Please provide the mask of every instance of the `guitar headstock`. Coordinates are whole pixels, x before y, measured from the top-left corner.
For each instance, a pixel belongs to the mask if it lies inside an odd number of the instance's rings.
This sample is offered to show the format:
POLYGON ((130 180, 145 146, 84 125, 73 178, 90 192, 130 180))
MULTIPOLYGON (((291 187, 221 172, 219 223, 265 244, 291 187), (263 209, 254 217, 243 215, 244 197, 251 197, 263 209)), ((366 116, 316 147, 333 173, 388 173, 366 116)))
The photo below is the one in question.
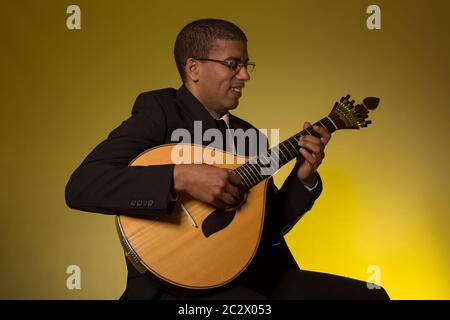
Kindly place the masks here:
POLYGON ((350 100, 350 95, 341 98, 339 102, 336 102, 329 116, 337 128, 338 129, 359 129, 363 127, 367 127, 373 121, 367 120, 369 110, 373 110, 377 108, 380 99, 375 97, 368 97, 364 99, 362 104, 354 104, 356 100, 350 100))

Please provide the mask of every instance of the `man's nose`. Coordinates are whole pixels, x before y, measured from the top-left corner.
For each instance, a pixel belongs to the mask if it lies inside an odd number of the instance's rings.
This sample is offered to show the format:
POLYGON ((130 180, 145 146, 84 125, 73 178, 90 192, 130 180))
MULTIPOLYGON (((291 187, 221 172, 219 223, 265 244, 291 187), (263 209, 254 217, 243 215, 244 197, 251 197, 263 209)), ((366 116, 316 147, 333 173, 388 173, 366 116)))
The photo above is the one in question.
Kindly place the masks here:
POLYGON ((246 81, 250 80, 250 76, 248 71, 246 67, 244 66, 242 66, 242 67, 236 75, 237 80, 246 81))

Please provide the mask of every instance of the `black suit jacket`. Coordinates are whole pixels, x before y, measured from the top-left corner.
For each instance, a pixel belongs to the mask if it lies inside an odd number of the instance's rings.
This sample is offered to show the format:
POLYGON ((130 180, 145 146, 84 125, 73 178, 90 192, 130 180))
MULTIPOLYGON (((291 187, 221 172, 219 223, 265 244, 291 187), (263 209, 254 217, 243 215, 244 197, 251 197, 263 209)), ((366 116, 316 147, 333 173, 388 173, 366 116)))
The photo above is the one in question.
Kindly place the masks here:
MULTIPOLYGON (((127 166, 131 161, 142 152, 150 148, 171 142, 171 133, 178 128, 184 128, 194 135, 194 121, 202 121, 203 131, 212 128, 217 128, 213 118, 203 106, 189 91, 186 87, 182 86, 179 90, 165 89, 142 93, 137 98, 133 107, 131 116, 109 134, 108 138, 99 144, 73 173, 67 184, 65 193, 67 205, 73 209, 108 214, 149 215, 170 214, 174 203, 168 200, 173 181, 173 165, 137 166, 127 166)), ((279 191, 271 180, 268 187, 266 202, 266 217, 261 242, 257 253, 247 270, 229 285, 245 283, 261 284, 260 278, 268 276, 280 268, 297 267, 282 236, 300 219, 304 213, 310 209, 322 190, 322 185, 318 173, 319 185, 313 192, 308 191, 296 177, 294 169, 279 191)), ((141 275, 127 260, 128 274, 127 288, 125 298, 152 298, 163 290, 184 294, 188 293, 165 284, 148 272, 141 275)), ((230 114, 230 128, 235 129, 245 129, 254 128, 251 124, 230 114)))

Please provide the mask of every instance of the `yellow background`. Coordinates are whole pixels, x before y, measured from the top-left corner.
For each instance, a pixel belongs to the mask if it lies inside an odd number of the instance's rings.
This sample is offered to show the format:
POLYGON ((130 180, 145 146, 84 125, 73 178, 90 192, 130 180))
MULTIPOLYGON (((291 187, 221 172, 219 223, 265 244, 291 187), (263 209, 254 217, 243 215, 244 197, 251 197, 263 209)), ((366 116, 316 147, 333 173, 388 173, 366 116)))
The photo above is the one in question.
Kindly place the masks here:
MULTIPOLYGON (((194 19, 212 17, 230 19, 247 33, 250 57, 257 62, 257 67, 245 89, 237 114, 260 128, 280 128, 283 139, 298 131, 305 120, 317 121, 328 113, 335 100, 350 92, 358 102, 366 96, 380 96, 380 108, 372 113, 373 125, 362 131, 338 131, 327 148, 325 160, 320 169, 324 184, 323 193, 314 207, 287 236, 290 247, 302 268, 368 280, 367 268, 372 264, 380 267, 382 284, 393 299, 450 299, 450 266, 448 145, 449 87, 449 1, 216 1, 31 1, 1 0, 0 5, 1 73, 1 237, 0 298, 116 299, 125 288, 126 270, 112 217, 75 211, 65 207, 64 188, 69 176, 91 150, 128 116, 135 98, 140 92, 165 87, 179 87, 180 83, 173 59, 173 44, 179 29, 194 19), (381 6, 382 30, 366 29, 366 9, 371 3, 381 6), (74 3, 81 7, 81 30, 69 31, 66 27, 66 7, 74 3), (66 268, 73 264, 81 267, 81 290, 68 290, 66 268)), ((277 184, 282 182, 290 168, 283 168, 276 176, 277 184)))

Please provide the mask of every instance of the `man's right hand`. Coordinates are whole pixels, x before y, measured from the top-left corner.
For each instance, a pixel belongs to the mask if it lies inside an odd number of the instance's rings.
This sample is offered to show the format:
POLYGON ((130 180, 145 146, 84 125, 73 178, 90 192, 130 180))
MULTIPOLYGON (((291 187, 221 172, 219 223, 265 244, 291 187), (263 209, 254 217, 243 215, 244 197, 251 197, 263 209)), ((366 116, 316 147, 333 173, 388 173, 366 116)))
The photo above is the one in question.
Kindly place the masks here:
POLYGON ((195 199, 212 205, 218 208, 223 209, 227 208, 237 203, 240 199, 240 191, 238 187, 241 181, 239 176, 231 171, 226 169, 220 168, 205 164, 182 164, 180 165, 175 165, 173 176, 174 183, 173 186, 175 192, 183 192, 188 194, 195 199))

